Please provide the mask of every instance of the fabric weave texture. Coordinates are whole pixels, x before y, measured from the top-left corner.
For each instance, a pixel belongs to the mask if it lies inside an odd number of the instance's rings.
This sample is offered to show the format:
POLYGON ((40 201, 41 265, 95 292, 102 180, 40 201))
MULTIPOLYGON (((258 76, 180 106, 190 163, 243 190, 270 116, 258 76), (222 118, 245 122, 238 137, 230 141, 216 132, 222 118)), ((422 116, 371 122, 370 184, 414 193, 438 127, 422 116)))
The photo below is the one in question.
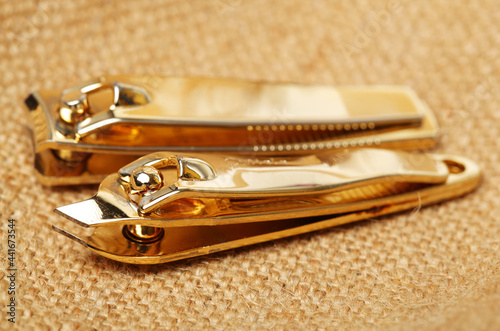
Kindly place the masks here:
POLYGON ((0 228, 2 250, 0 254, 0 329, 11 327, 6 315, 7 291, 6 231, 8 218, 17 220, 17 311, 15 327, 22 330, 199 329, 485 329, 500 329, 500 23, 500 8, 496 0, 459 1, 357 0, 272 1, 257 0, 129 1, 78 0, 2 1, 0 7, 0 228), (103 258, 51 230, 51 224, 68 228, 68 222, 51 211, 56 207, 90 198, 96 191, 96 186, 48 188, 41 185, 34 176, 31 137, 25 128, 30 123, 22 102, 29 93, 41 89, 63 89, 104 74, 131 74, 230 77, 259 81, 341 85, 408 85, 414 89, 436 114, 443 132, 436 153, 460 154, 477 161, 483 170, 483 182, 475 192, 448 202, 408 212, 195 259, 154 266, 126 265, 103 258))

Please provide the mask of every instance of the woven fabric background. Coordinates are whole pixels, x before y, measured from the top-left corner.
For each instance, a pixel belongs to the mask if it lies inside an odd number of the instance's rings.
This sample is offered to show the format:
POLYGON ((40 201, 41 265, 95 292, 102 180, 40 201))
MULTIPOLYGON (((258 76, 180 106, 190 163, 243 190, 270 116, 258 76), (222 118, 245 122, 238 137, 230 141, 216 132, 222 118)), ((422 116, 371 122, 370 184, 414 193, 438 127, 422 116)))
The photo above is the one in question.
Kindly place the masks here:
POLYGON ((0 329, 7 328, 6 229, 9 217, 17 220, 17 307, 16 326, 20 329, 106 330, 111 329, 262 329, 404 329, 500 329, 500 7, 497 0, 420 0, 352 0, 270 1, 258 0, 140 1, 60 0, 16 1, 2 0, 0 6, 0 230, 2 241, 0 256, 0 329), (399 84, 411 86, 434 110, 442 128, 442 139, 435 152, 462 154, 478 162, 485 173, 479 189, 465 197, 414 211, 196 259, 155 266, 136 266, 117 263, 98 256, 51 230, 51 224, 62 226, 68 223, 51 211, 57 206, 86 199, 95 193, 96 186, 45 188, 34 178, 32 145, 24 126, 30 124, 22 100, 36 89, 62 89, 103 74, 193 75, 318 84, 399 84))

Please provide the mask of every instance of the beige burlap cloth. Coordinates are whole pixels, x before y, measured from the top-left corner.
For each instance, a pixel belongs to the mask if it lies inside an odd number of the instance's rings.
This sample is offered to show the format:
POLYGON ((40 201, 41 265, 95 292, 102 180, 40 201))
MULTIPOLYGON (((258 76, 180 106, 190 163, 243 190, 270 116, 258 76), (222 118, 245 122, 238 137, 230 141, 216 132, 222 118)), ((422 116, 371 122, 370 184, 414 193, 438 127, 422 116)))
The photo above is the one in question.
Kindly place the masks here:
POLYGON ((322 328, 415 329, 489 329, 500 328, 500 108, 500 7, 497 1, 402 0, 276 1, 210 0, 201 1, 65 1, 61 0, 15 1, 0 0, 0 210, 2 246, 0 256, 0 329, 11 326, 7 319, 7 219, 17 219, 17 299, 16 324, 20 329, 183 329, 311 329, 322 328), (62 226, 66 221, 52 212, 55 207, 89 198, 97 189, 92 186, 47 189, 34 178, 31 141, 23 126, 28 123, 22 99, 36 89, 61 89, 103 74, 191 75, 322 84, 399 84, 412 86, 435 112, 442 127, 442 138, 436 152, 463 154, 478 162, 484 171, 483 184, 473 193, 459 199, 410 212, 205 257, 163 265, 138 267, 114 262, 98 256, 51 230, 50 224, 62 226))

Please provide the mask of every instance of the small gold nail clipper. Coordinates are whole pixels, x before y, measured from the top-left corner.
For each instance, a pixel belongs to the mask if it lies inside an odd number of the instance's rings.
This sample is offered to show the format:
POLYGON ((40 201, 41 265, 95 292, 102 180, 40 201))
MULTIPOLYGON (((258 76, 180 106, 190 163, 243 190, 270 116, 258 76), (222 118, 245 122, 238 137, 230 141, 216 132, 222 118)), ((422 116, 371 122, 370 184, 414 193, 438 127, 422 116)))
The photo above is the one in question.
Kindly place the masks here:
POLYGON ((91 228, 93 232, 87 235, 74 234, 54 226, 54 229, 105 257, 123 262, 139 264, 155 264, 187 258, 300 234, 360 220, 416 208, 460 196, 474 189, 478 183, 480 173, 476 163, 459 156, 422 154, 380 149, 352 149, 345 151, 319 151, 313 154, 286 156, 256 155, 252 157, 231 155, 160 152, 147 155, 121 168, 117 174, 110 175, 102 182, 96 195, 88 200, 57 208, 56 212, 84 228, 91 228))
POLYGON ((191 152, 235 153, 239 155, 295 155, 337 150, 345 148, 374 147, 397 149, 426 149, 435 145, 438 129, 434 115, 410 88, 395 86, 356 87, 352 86, 338 87, 315 85, 252 82, 223 78, 170 77, 151 76, 106 76, 63 91, 40 91, 32 94, 24 101, 32 116, 35 153, 35 166, 38 178, 46 185, 97 183, 126 164, 149 153, 166 150, 179 153, 191 152))

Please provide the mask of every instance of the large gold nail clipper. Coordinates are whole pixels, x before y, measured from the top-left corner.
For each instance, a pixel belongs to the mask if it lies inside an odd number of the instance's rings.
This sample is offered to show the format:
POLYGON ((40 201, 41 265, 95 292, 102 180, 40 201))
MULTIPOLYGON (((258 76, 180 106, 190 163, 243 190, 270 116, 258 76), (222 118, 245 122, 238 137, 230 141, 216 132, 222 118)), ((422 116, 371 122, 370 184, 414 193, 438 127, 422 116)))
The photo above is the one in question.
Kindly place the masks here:
POLYGON ((253 82, 220 78, 169 77, 152 76, 108 76, 62 91, 41 91, 31 94, 25 101, 33 120, 33 131, 35 150, 35 165, 38 177, 46 185, 97 183, 126 164, 141 156, 157 151, 235 153, 241 155, 294 155, 368 146, 399 149, 424 149, 434 146, 437 135, 437 124, 432 113, 410 88, 394 86, 357 87, 349 86, 341 87, 253 82))
POLYGON ((197 154, 165 152, 148 155, 120 169, 118 173, 109 176, 102 182, 96 195, 89 200, 57 208, 56 212, 86 228, 90 228, 92 233, 79 235, 54 227, 59 232, 75 240, 99 254, 118 261, 140 264, 155 264, 197 256, 309 232, 351 222, 415 208, 460 196, 474 189, 479 181, 479 170, 475 163, 463 157, 447 155, 429 155, 379 149, 355 149, 346 151, 324 151, 311 154, 275 157, 262 155, 251 157, 217 154, 197 154))

